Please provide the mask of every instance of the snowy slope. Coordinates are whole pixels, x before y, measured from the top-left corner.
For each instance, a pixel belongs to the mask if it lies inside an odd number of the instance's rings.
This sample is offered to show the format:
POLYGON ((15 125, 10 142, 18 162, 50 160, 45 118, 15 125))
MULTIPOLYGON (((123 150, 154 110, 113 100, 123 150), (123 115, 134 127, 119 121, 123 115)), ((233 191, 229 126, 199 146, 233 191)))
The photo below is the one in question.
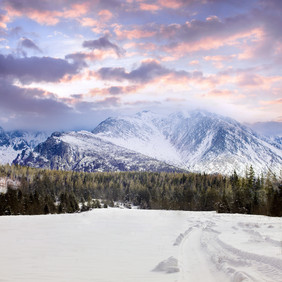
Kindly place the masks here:
MULTIPOLYGON (((25 141, 17 147, 3 144, 0 148, 0 157, 2 147, 2 164, 6 157, 9 163, 23 147, 24 152, 16 158, 15 163, 37 167, 44 167, 60 169, 92 171, 125 170, 169 170, 163 163, 186 170, 197 172, 231 174, 235 169, 238 174, 244 175, 248 167, 252 165, 257 175, 270 171, 274 172, 279 176, 282 170, 282 146, 278 139, 273 140, 261 136, 236 121, 229 118, 203 111, 194 111, 187 113, 178 112, 168 115, 160 115, 145 111, 132 116, 122 116, 114 118, 108 118, 97 126, 92 133, 84 131, 54 135, 37 147, 31 153, 33 145, 25 141), (163 164, 158 166, 157 162, 163 164)), ((0 133, 0 142, 7 143, 6 136, 0 133)), ((16 144, 14 140, 8 144, 16 144)))
POLYGON ((160 116, 148 111, 144 111, 132 116, 125 116, 114 118, 109 118, 96 127, 92 132, 98 137, 113 143, 119 146, 121 146, 163 161, 167 161, 172 164, 184 167, 184 163, 182 163, 180 154, 176 149, 161 131, 160 129, 162 120, 160 116))
POLYGON ((282 275, 282 256, 281 249, 282 219, 262 216, 231 214, 217 214, 213 212, 200 212, 106 209, 97 209, 87 213, 40 216, 0 216, 0 226, 1 234, 0 247, 1 281, 53 281, 68 282, 72 281, 143 282, 177 282, 195 281, 200 282, 255 281, 280 282, 282 275))
POLYGON ((22 165, 44 168, 93 172, 94 171, 180 171, 179 169, 152 158, 113 144, 97 137, 92 133, 85 131, 79 131, 81 132, 55 133, 44 142, 38 145, 33 151, 29 150, 23 151, 22 154, 13 162, 22 165))
POLYGON ((168 116, 162 116, 148 112, 142 112, 130 117, 126 116, 125 117, 109 118, 96 127, 93 132, 97 137, 123 147, 139 152, 166 162, 189 170, 210 173, 218 173, 229 174, 236 170, 239 174, 243 174, 248 166, 253 165, 257 174, 271 170, 279 175, 282 167, 282 150, 278 143, 261 137, 248 128, 229 118, 203 111, 194 111, 186 114, 180 113, 174 113, 168 116))
POLYGON ((5 132, 0 126, 0 164, 11 164, 12 162, 24 149, 33 148, 40 143, 46 140, 48 133, 38 132, 13 131, 5 132))

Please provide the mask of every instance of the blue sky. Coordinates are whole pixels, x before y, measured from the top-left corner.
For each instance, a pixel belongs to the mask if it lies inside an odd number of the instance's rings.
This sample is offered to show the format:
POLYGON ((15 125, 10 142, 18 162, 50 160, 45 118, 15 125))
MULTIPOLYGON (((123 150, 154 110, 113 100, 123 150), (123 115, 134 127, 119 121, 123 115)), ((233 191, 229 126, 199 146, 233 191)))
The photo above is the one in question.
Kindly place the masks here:
POLYGON ((88 1, 66 0, 49 1, 45 0, 0 0, 0 125, 6 129, 20 128, 27 129, 67 130, 72 129, 91 129, 106 117, 121 114, 128 114, 147 109, 162 112, 200 108, 227 115, 242 122, 273 121, 282 121, 282 31, 282 2, 278 0, 251 0, 247 1, 225 0, 102 0, 88 1))

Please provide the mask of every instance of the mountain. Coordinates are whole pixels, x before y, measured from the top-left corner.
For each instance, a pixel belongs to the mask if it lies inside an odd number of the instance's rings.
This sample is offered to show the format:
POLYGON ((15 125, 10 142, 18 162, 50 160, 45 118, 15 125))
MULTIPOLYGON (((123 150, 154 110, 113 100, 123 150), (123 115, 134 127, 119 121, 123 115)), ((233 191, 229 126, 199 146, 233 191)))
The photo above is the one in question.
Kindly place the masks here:
POLYGON ((256 123, 247 125, 251 128, 256 132, 261 135, 266 137, 269 140, 267 141, 271 143, 276 147, 277 147, 282 150, 282 122, 258 122, 256 123))
POLYGON ((250 129, 232 119, 204 111, 194 111, 185 114, 180 112, 174 113, 167 116, 162 116, 149 112, 145 111, 132 116, 123 116, 115 118, 109 118, 97 126, 92 132, 101 139, 160 160, 191 171, 228 174, 232 173, 235 169, 240 174, 244 174, 248 166, 252 165, 257 174, 271 170, 279 175, 282 167, 282 151, 279 144, 260 136, 250 129))
POLYGON ((80 171, 90 172, 99 171, 165 171, 169 172, 178 171, 184 171, 155 159, 125 148, 121 147, 97 137, 92 133, 85 131, 78 131, 80 132, 58 133, 54 133, 44 142, 35 147, 34 150, 26 149, 13 162, 18 164, 41 168, 56 169, 80 171))
POLYGON ((5 131, 0 126, 0 164, 11 164, 12 162, 22 150, 28 149, 32 149, 47 138, 47 133, 39 132, 31 132, 15 130, 16 131, 5 131))
POLYGON ((54 133, 48 139, 34 147, 34 143, 16 143, 23 139, 12 139, 12 134, 8 135, 0 131, 2 146, 15 149, 17 153, 21 152, 14 161, 14 163, 36 167, 82 171, 125 171, 130 170, 145 171, 171 171, 180 170, 210 173, 232 174, 235 168, 238 174, 244 175, 248 167, 252 165, 257 175, 271 171, 280 176, 282 165, 282 147, 278 140, 273 139, 260 135, 249 128, 230 118, 204 111, 195 111, 184 113, 178 112, 167 115, 161 115, 146 111, 130 116, 111 117, 102 122, 91 132, 84 131, 64 133, 54 133))

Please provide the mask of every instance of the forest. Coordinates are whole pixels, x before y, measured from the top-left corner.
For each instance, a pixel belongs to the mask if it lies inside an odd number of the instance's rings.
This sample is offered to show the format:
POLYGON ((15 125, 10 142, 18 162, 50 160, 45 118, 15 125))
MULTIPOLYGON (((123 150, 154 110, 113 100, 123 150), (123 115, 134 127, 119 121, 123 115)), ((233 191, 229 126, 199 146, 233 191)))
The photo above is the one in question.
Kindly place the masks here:
POLYGON ((182 173, 128 172, 100 172, 92 173, 38 169, 14 165, 0 166, 0 178, 10 179, 19 182, 18 187, 8 187, 7 193, 0 193, 0 215, 26 215, 81 212, 96 208, 114 206, 119 202, 129 208, 133 205, 141 209, 159 209, 174 210, 207 211, 215 210, 220 213, 241 213, 274 216, 282 216, 282 180, 270 172, 266 175, 256 176, 252 167, 247 169, 244 177, 238 176, 236 172, 229 176, 225 176, 218 174, 182 173))

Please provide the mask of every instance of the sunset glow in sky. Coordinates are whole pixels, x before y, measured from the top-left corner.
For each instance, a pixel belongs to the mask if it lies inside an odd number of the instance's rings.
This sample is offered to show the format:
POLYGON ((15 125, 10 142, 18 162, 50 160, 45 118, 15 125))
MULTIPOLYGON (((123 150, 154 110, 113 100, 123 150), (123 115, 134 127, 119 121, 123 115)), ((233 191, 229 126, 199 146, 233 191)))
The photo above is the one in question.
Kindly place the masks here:
POLYGON ((80 1, 75 0, 0 0, 0 125, 6 129, 22 128, 59 130, 64 129, 90 129, 109 116, 134 113, 144 109, 159 112, 201 108, 232 117, 241 122, 274 121, 282 121, 282 0, 276 0, 105 0, 80 1))

